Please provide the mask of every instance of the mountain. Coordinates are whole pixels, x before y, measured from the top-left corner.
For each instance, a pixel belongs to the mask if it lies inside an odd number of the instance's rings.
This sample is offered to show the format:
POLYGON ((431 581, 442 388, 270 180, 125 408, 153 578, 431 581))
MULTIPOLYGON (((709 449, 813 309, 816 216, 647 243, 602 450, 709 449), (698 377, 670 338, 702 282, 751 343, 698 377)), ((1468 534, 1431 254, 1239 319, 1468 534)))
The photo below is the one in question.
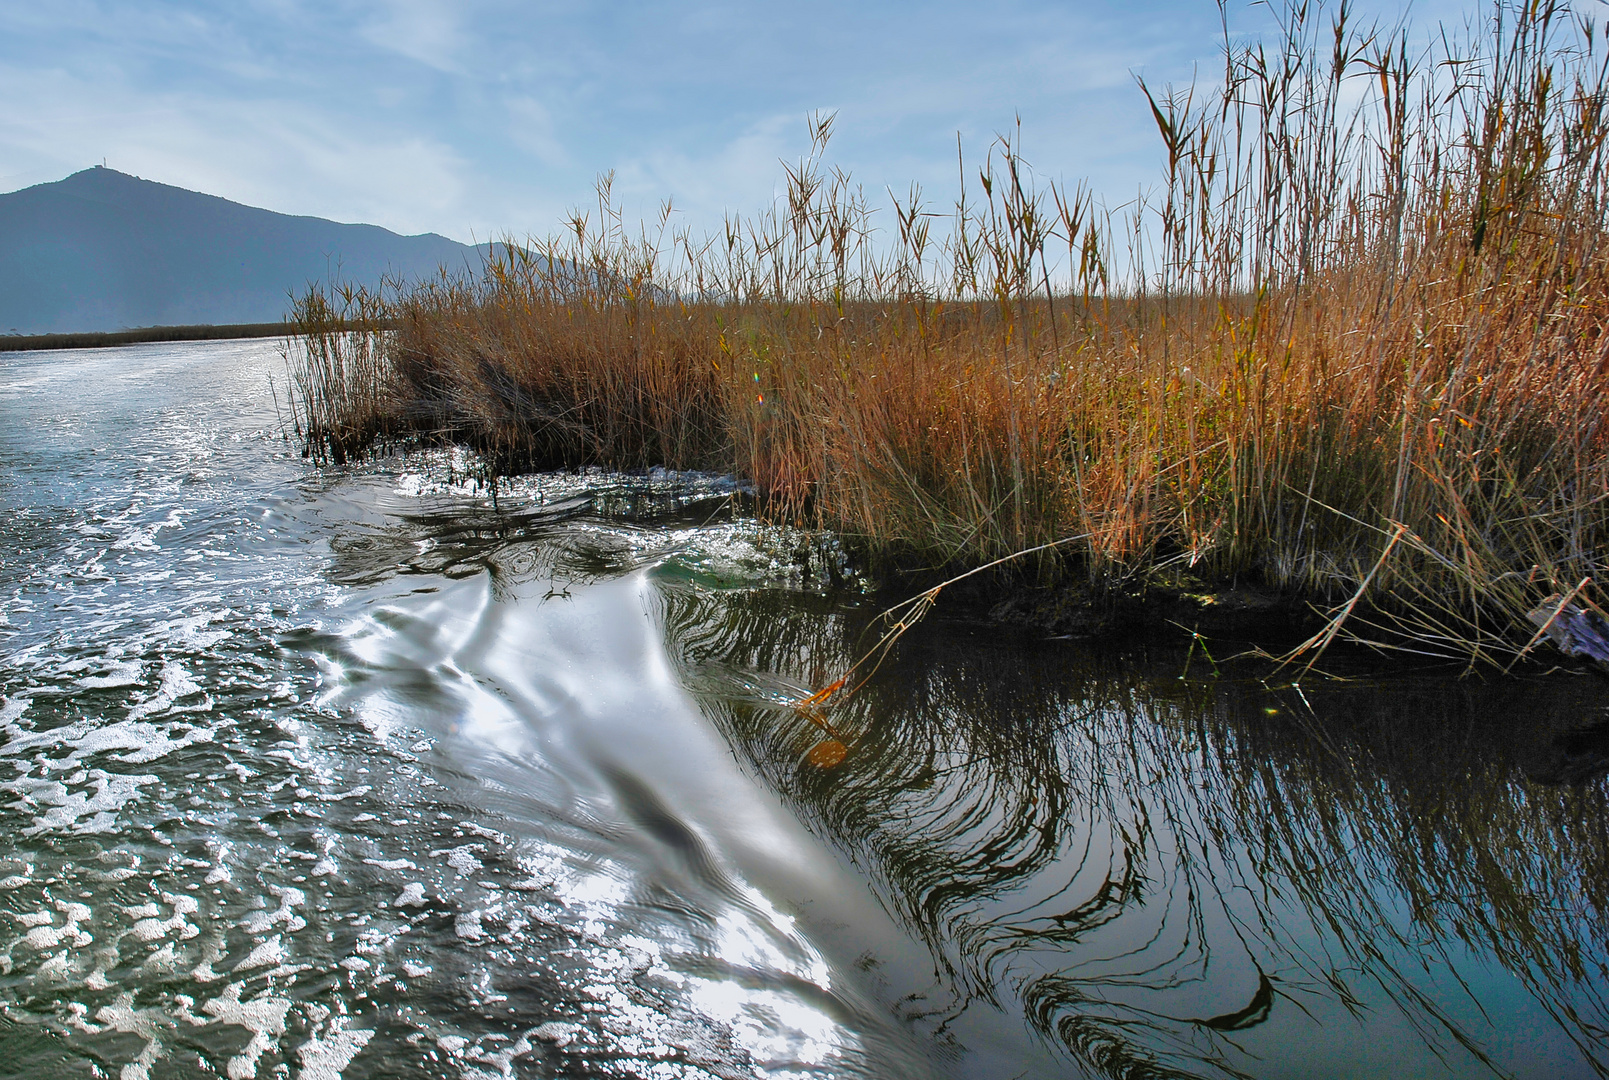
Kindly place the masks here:
POLYGON ((374 285, 384 273, 414 279, 435 275, 440 267, 456 273, 480 268, 486 251, 433 234, 403 236, 378 227, 281 214, 95 167, 56 181, 0 195, 0 335, 114 330, 137 326, 272 322, 288 312, 289 295, 316 281, 338 280, 374 285))

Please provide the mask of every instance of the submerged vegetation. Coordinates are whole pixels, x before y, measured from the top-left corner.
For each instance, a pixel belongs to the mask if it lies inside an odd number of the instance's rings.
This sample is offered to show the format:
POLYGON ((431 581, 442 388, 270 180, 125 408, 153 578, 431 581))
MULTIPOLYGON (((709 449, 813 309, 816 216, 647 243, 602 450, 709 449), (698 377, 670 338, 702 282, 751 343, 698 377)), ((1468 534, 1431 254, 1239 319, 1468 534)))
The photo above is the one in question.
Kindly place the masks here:
POLYGON ((1609 254, 1605 248, 1609 179, 1609 46, 1604 29, 1555 0, 1500 1, 1466 41, 1444 30, 1422 49, 1410 28, 1358 27, 1349 8, 1291 0, 1273 41, 1242 45, 1226 33, 1221 84, 1166 91, 1141 83, 1167 151, 1161 184, 1136 202, 1109 210, 1088 191, 1035 179, 1015 136, 999 139, 978 162, 958 156, 960 191, 948 211, 934 214, 918 189, 883 210, 823 158, 832 119, 814 119, 812 154, 788 170, 786 199, 703 240, 659 223, 628 230, 604 180, 597 208, 548 241, 500 245, 481 278, 299 297, 296 422, 310 454, 340 462, 385 442, 460 441, 481 450, 491 474, 583 465, 728 471, 752 481, 764 514, 837 531, 888 565, 959 569, 1055 542, 1017 572, 1112 594, 1180 581, 1210 588, 1237 581, 1329 608, 1344 634, 1503 665, 1535 644, 1524 614, 1553 592, 1597 604, 1609 525, 1609 254))

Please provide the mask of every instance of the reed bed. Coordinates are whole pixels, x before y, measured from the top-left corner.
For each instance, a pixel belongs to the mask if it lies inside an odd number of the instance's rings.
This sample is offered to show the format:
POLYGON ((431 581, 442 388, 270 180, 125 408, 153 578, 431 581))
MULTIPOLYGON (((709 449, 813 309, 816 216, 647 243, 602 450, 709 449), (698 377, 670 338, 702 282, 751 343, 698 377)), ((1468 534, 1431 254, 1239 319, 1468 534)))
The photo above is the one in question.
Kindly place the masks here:
POLYGON ((969 161, 958 146, 958 196, 937 212, 917 189, 882 206, 825 161, 832 117, 812 119, 812 152, 787 170, 786 198, 703 239, 658 221, 628 228, 604 178, 597 205, 549 240, 499 244, 482 277, 299 298, 298 425, 310 454, 339 461, 388 440, 453 440, 478 447, 490 473, 589 465, 729 471, 753 481, 766 515, 837 531, 883 564, 953 570, 1063 540, 1015 572, 1131 592, 1159 582, 1248 583, 1329 608, 1352 637, 1506 665, 1533 637, 1523 614, 1552 592, 1599 604, 1608 518, 1609 265, 1604 242, 1609 189, 1609 40, 1591 18, 1552 0, 1494 4, 1481 26, 1418 48, 1412 27, 1358 26, 1351 8, 1292 0, 1272 41, 1241 46, 1226 32, 1220 83, 1163 91, 1140 82, 1166 150, 1165 172, 1151 193, 1114 210, 1086 190, 1035 178, 1014 132, 969 161))

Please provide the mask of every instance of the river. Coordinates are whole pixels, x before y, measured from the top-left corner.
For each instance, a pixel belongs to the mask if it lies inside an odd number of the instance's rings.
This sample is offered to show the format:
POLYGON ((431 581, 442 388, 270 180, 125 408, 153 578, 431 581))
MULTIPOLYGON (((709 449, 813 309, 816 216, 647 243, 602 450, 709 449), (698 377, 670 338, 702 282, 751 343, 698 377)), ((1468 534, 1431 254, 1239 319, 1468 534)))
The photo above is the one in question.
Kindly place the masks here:
POLYGON ((550 475, 480 490, 463 455, 433 450, 338 470, 313 467, 285 440, 276 410, 286 365, 275 342, 218 342, 0 356, 0 1077, 658 1077, 1581 1077, 1609 1074, 1609 692, 1594 676, 1452 679, 1445 672, 1357 672, 1351 680, 1252 678, 1168 639, 1104 649, 936 614, 910 632, 864 690, 825 717, 849 753, 832 769, 807 760, 823 731, 791 703, 839 675, 861 650, 878 609, 833 545, 748 520, 732 482, 708 476, 550 475))

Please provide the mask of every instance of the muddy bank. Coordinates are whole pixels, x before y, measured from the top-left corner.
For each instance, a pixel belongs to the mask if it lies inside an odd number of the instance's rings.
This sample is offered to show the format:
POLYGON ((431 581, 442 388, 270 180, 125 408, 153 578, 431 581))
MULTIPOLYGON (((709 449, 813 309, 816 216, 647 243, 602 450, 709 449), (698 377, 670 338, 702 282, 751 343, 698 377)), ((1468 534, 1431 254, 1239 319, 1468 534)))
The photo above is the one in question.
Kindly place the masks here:
POLYGON ((1242 585, 1225 588, 1162 586, 1130 591, 1100 590, 1082 582, 1045 586, 1017 585, 978 590, 961 600, 978 608, 990 621, 1034 628, 1056 637, 1095 639, 1107 636, 1188 636, 1195 634, 1272 644, 1297 641, 1321 629, 1325 620, 1313 604, 1258 587, 1242 585))

